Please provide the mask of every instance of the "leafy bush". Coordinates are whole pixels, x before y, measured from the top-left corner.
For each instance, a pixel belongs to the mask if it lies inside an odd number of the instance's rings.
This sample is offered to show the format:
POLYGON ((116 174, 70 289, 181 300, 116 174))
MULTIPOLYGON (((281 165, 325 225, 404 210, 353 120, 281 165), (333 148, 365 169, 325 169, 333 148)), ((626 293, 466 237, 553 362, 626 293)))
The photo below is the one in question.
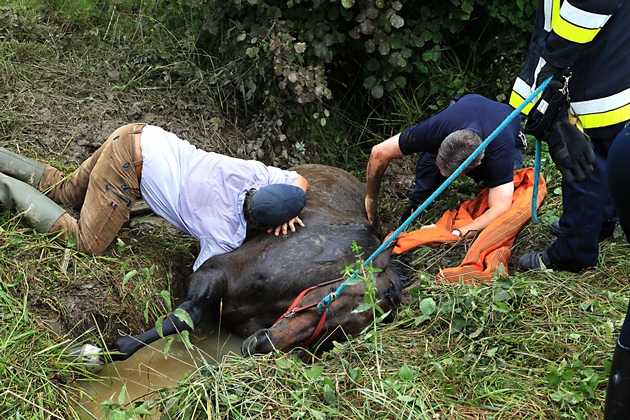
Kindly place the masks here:
POLYGON ((408 0, 180 0, 176 2, 156 2, 153 11, 159 20, 180 36, 195 34, 197 45, 223 63, 232 63, 230 85, 221 87, 230 105, 236 102, 249 122, 250 134, 257 141, 242 152, 252 157, 287 161, 296 156, 286 138, 301 142, 297 149, 315 147, 322 140, 306 134, 313 125, 325 126, 329 119, 331 102, 352 115, 353 121, 367 121, 370 117, 388 115, 402 100, 435 105, 416 110, 410 118, 417 119, 445 103, 453 94, 474 91, 504 99, 509 86, 525 56, 535 4, 523 0, 505 3, 498 0, 431 0, 420 2, 408 0))

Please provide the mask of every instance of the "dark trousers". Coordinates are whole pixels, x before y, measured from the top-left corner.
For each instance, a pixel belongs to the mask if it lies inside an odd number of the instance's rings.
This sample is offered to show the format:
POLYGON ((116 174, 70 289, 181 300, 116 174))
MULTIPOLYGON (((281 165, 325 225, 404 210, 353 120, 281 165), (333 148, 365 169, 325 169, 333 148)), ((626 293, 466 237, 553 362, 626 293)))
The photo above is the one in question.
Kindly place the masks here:
MULTIPOLYGON (((610 150, 607 169, 609 190, 612 201, 616 208, 620 223, 628 240, 630 240, 630 196, 627 185, 630 179, 630 125, 628 125, 616 138, 610 150)), ((628 310, 619 338, 619 342, 625 347, 630 348, 630 304, 628 310)))
MULTIPOLYGON (((448 178, 442 176, 435 162, 436 158, 436 154, 428 153, 425 152, 420 155, 416 167, 416 175, 414 188, 409 195, 410 205, 412 208, 416 208, 425 202, 424 201, 448 178)), ((522 148, 515 148, 514 163, 514 170, 523 168, 522 148)))
POLYGON ((609 197, 606 167, 610 148, 616 136, 623 127, 623 123, 614 126, 588 131, 595 150, 595 160, 593 173, 587 175, 583 181, 576 181, 569 183, 563 180, 562 185, 563 213, 559 222, 562 233, 557 239, 547 250, 547 254, 552 264, 564 270, 576 272, 588 267, 596 266, 598 262, 599 240, 602 225, 607 220, 615 217, 609 197))

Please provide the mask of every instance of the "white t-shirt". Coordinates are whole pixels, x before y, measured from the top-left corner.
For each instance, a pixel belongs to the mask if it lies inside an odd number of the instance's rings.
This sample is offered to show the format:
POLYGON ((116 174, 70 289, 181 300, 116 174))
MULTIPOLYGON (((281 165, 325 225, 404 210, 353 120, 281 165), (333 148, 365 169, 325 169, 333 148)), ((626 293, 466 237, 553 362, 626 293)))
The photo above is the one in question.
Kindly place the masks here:
POLYGON ((297 179, 297 173, 267 166, 258 161, 238 159, 215 153, 202 151, 174 134, 155 126, 146 125, 142 131, 141 142, 143 165, 140 188, 143 198, 155 213, 164 218, 178 228, 200 240, 201 251, 193 267, 194 271, 205 261, 212 256, 228 252, 240 246, 244 241, 246 234, 246 223, 243 212, 243 202, 246 194, 250 189, 278 183, 289 184, 297 179))

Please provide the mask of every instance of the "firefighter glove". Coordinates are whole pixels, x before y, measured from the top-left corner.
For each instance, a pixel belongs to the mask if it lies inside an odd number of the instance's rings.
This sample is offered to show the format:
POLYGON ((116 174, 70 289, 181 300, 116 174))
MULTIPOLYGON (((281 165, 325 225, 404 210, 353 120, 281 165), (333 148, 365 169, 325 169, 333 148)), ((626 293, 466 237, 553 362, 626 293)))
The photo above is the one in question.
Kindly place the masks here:
POLYGON ((567 182, 580 181, 584 179, 587 174, 593 171, 592 165, 595 159, 592 144, 586 135, 577 127, 569 121, 569 104, 565 85, 558 80, 552 79, 531 111, 524 129, 525 133, 533 135, 538 139, 544 141, 548 144, 550 156, 567 182))
POLYGON ((564 179, 568 182, 579 181, 583 181, 586 175, 593 172, 593 165, 595 158, 592 144, 586 135, 575 126, 568 121, 568 117, 561 116, 545 134, 543 140, 548 144, 550 156, 562 174, 564 179))
POLYGON ((529 113, 527 121, 524 130, 525 134, 530 134, 540 140, 544 140, 545 134, 556 121, 562 111, 566 113, 566 95, 562 92, 563 84, 559 81, 555 80, 551 80, 547 87, 542 93, 540 98, 529 113))

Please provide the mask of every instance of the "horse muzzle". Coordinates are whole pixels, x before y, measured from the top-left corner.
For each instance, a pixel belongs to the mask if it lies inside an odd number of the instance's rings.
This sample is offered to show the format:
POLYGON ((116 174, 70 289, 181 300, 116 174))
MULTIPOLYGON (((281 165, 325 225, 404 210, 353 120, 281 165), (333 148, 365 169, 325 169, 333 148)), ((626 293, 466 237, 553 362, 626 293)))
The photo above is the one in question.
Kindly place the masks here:
POLYGON ((241 347, 241 351, 243 356, 247 357, 252 356, 258 354, 267 354, 273 351, 275 347, 269 338, 267 333, 268 329, 261 329, 250 336, 244 341, 241 347))

